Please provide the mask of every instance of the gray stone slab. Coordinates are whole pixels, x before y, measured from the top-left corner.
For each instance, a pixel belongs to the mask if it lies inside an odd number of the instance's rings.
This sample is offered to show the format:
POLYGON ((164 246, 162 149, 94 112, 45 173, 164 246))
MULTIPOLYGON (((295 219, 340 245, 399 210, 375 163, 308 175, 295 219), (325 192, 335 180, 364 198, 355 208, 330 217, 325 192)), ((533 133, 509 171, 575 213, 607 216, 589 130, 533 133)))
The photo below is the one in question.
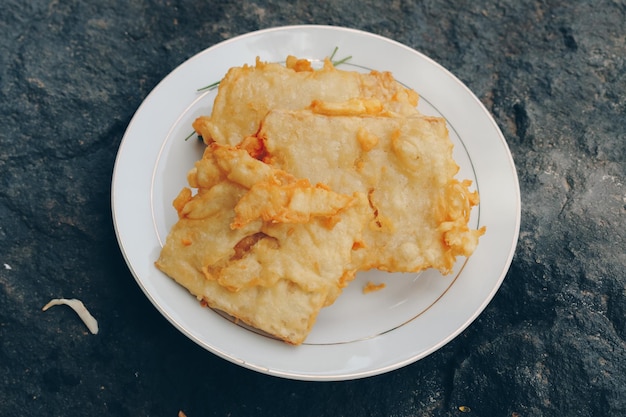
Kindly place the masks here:
POLYGON ((0 10, 0 415, 176 416, 181 409, 190 417, 241 415, 363 416, 626 416, 626 3, 617 0, 458 2, 360 1, 311 2, 275 0, 241 2, 126 1, 106 0, 98 2, 4 0, 0 10), (173 328, 146 299, 129 272, 117 246, 110 211, 110 181, 116 153, 127 124, 145 96, 169 72, 192 55, 220 41, 256 29, 302 22, 356 27, 398 40, 432 57, 465 82, 493 114, 509 144, 518 169, 522 196, 522 223, 518 249, 504 285, 479 319, 451 343, 419 362, 388 374, 356 381, 318 384, 284 380, 244 370, 201 349, 173 328), (92 336, 70 310, 56 306, 53 314, 40 312, 45 302, 56 297, 81 298, 99 320, 101 333, 92 336))

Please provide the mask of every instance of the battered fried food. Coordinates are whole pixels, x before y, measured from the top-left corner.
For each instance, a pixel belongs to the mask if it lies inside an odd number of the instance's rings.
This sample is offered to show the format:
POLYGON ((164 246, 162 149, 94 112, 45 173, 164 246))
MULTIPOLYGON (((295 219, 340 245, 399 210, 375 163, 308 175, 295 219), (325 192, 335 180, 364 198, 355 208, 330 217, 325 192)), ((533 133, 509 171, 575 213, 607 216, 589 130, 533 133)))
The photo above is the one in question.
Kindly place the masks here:
POLYGON ((376 269, 399 272, 414 272, 433 267, 446 274, 451 271, 457 256, 470 256, 484 230, 471 230, 468 225, 471 208, 478 203, 478 194, 469 190, 470 182, 460 182, 454 178, 459 169, 452 156, 453 145, 449 139, 445 119, 421 116, 413 117, 328 116, 317 114, 311 110, 273 110, 267 116, 258 135, 266 150, 265 158, 270 164, 314 183, 323 183, 339 193, 361 192, 368 195, 373 217, 364 232, 364 248, 356 259, 358 269, 376 269))
POLYGON ((434 268, 445 274, 452 271, 457 256, 471 256, 484 229, 472 230, 468 226, 471 209, 478 204, 478 195, 469 181, 454 178, 459 169, 452 157, 452 147, 444 119, 424 116, 416 110, 418 95, 395 81, 390 73, 340 71, 327 60, 315 71, 309 61, 289 56, 285 65, 257 62, 255 66, 232 68, 221 82, 211 115, 198 118, 193 125, 208 147, 188 176, 189 188, 184 188, 173 202, 180 218, 167 237, 156 266, 208 305, 293 345, 304 342, 321 308, 332 304, 358 270, 377 269, 393 272, 406 272, 434 268))
POLYGON ((294 177, 253 158, 244 150, 212 144, 189 174, 189 183, 199 189, 195 195, 188 189, 184 189, 174 203, 180 217, 169 234, 156 266, 210 306, 223 311, 248 324, 292 344, 300 344, 309 332, 321 308, 332 303, 355 274, 352 258, 356 247, 360 247, 361 232, 369 214, 367 198, 361 194, 343 195, 294 177), (267 204, 257 205, 258 189, 262 195, 271 195, 267 204))
POLYGON ((417 93, 400 85, 389 72, 372 71, 366 74, 338 69, 326 58, 322 68, 314 70, 309 61, 289 56, 286 61, 286 65, 275 63, 266 63, 257 58, 255 66, 232 67, 220 83, 211 116, 200 117, 194 124, 195 131, 202 136, 207 144, 213 141, 223 144, 236 145, 245 137, 256 133, 263 119, 269 111, 276 108, 285 109, 301 109, 309 106, 314 101, 322 102, 329 106, 333 103, 349 103, 351 99, 368 99, 368 111, 375 113, 390 112, 402 114, 415 114, 418 97, 417 93))

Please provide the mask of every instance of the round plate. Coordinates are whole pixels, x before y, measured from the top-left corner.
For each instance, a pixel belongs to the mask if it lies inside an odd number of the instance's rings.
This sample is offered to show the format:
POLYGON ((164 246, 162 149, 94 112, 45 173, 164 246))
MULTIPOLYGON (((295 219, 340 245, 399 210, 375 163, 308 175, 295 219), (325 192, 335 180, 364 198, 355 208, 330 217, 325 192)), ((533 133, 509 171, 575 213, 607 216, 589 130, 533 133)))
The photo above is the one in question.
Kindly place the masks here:
POLYGON ((408 364, 427 356, 454 338, 477 317, 496 293, 510 265, 518 237, 520 220, 520 196, 516 171, 507 144, 493 119, 472 92, 445 69, 424 55, 394 41, 373 34, 346 28, 319 26, 290 26, 257 31, 218 44, 194 56, 169 74, 149 95, 136 112, 123 138, 116 160, 112 183, 112 210, 118 241, 130 270, 146 295, 161 313, 186 336, 215 354, 242 366, 272 375, 303 380, 345 380, 380 374, 408 364), (230 67, 254 63, 257 56, 263 61, 283 62, 288 54, 320 63, 336 49, 335 59, 352 57, 339 68, 364 72, 372 69, 392 72, 398 81, 419 93, 421 113, 445 117, 454 146, 454 157, 461 168, 458 177, 471 179, 480 194, 481 204, 473 210, 470 222, 473 227, 488 226, 473 257, 459 259, 453 273, 445 276, 430 270, 417 274, 391 274, 374 271, 360 273, 333 305, 322 310, 311 333, 303 345, 295 347, 262 335, 204 307, 182 287, 156 269, 154 265, 169 230, 177 218, 171 202, 186 183, 186 173, 201 156, 204 146, 195 139, 185 140, 193 131, 191 124, 197 116, 210 114, 216 89, 199 90, 220 80, 230 67), (383 290, 365 294, 362 288, 369 282, 386 284, 383 290))

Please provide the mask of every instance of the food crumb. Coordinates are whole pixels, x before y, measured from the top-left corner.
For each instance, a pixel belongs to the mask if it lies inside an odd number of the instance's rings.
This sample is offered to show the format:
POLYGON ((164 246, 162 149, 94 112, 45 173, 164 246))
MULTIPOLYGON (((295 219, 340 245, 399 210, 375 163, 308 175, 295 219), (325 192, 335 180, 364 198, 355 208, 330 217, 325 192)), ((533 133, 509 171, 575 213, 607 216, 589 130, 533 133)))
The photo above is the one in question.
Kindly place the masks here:
POLYGON ((72 308, 76 312, 92 334, 97 334, 99 330, 97 321, 89 312, 81 301, 77 299, 67 299, 62 298, 58 299, 53 299, 41 309, 45 311, 51 307, 57 305, 66 305, 72 308))
POLYGON ((376 284, 370 281, 363 288, 363 293, 366 294, 373 292, 379 291, 385 288, 385 283, 376 284))
POLYGON ((12 268, 9 264, 5 263, 4 264, 4 268, 7 270, 11 270, 12 268))

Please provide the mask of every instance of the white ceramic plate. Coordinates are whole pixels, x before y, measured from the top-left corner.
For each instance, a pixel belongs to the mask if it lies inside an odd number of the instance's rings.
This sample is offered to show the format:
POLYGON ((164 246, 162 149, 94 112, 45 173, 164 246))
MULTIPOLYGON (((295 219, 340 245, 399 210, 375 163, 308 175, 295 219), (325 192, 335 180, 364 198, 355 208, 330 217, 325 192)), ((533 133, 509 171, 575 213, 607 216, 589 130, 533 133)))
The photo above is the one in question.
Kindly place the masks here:
POLYGON ((490 115, 468 88, 441 66, 414 50, 386 38, 352 29, 321 26, 290 26, 253 32, 218 44, 194 56, 172 72, 151 92, 135 114, 123 138, 116 161, 112 184, 112 210, 117 237, 128 266, 145 294, 162 314, 185 335, 215 354, 242 366, 272 375, 302 380, 345 380, 380 374, 419 360, 449 342, 477 317, 496 293, 509 267, 517 241, 520 221, 520 194, 515 168, 504 138, 490 115), (210 114, 216 90, 197 92, 200 88, 220 80, 230 67, 254 63, 257 56, 266 61, 282 61, 290 54, 320 62, 338 47, 335 58, 352 57, 341 69, 364 71, 371 69, 392 71, 397 80, 421 94, 419 108, 423 113, 445 117, 455 146, 455 157, 461 168, 459 177, 472 179, 480 193, 481 203, 473 212, 471 222, 476 228, 486 224, 488 230, 471 259, 460 259, 453 274, 445 277, 434 271, 415 274, 360 273, 335 304, 322 311, 314 328, 304 345, 293 347, 237 325, 214 311, 201 307, 194 297, 154 267, 163 241, 177 218, 171 202, 186 182, 186 173, 201 154, 203 146, 195 139, 184 140, 192 131, 191 123, 197 116, 210 114), (362 288, 368 281, 387 284, 382 291, 363 295, 362 288))

